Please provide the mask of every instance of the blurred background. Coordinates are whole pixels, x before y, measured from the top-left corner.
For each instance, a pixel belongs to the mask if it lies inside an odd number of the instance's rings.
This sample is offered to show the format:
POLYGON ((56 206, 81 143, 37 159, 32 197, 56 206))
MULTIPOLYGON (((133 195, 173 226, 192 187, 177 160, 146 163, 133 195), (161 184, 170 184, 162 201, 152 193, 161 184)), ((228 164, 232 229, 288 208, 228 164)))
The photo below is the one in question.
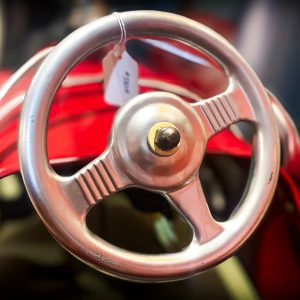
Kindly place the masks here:
POLYGON ((1 0, 0 5, 0 66, 2 70, 7 69, 11 70, 19 67, 36 52, 47 45, 55 43, 79 26, 114 11, 149 9, 168 11, 191 17, 213 28, 232 42, 239 50, 256 71, 266 86, 278 96, 294 119, 299 129, 300 121, 299 99, 300 95, 298 84, 300 76, 300 61, 299 57, 300 49, 299 29, 300 25, 300 12, 298 1, 288 0, 212 0, 208 1, 194 0, 154 0, 150 1, 134 0, 46 0, 42 1, 36 0, 1 0))
MULTIPOLYGON (((284 294, 293 279, 294 286, 298 286, 297 278, 292 271, 296 264, 290 252, 279 252, 288 249, 287 240, 280 240, 280 232, 284 238, 290 234, 293 243, 299 239, 289 221, 293 212, 292 199, 281 186, 278 190, 270 214, 256 235, 233 257, 217 267, 186 281, 156 285, 145 285, 117 280, 92 270, 65 252, 50 236, 34 212, 19 175, 12 175, 0 181, 0 296, 25 295, 35 297, 69 299, 99 299, 99 294, 105 299, 141 299, 153 299, 159 297, 165 299, 177 299, 178 295, 187 295, 186 299, 256 299, 274 299, 272 292, 275 285, 271 266, 279 272, 273 272, 278 286, 282 285, 284 294), (274 211, 284 215, 287 219, 274 218, 274 211), (270 248, 265 249, 264 239, 270 248), (273 226, 273 220, 280 221, 273 226), (291 263, 287 263, 289 256, 291 263)), ((300 129, 300 111, 298 81, 300 77, 300 42, 299 35, 300 11, 297 1, 285 0, 208 0, 143 0, 0 0, 0 74, 10 74, 21 66, 38 51, 58 42, 77 28, 98 18, 116 11, 147 9, 168 11, 194 19, 212 28, 234 44, 258 74, 265 86, 277 95, 300 129)), ((190 228, 183 222, 179 215, 155 194, 130 188, 124 193, 119 194, 91 214, 87 221, 90 229, 108 240, 132 251, 147 251, 155 253, 173 252, 186 246, 191 238, 190 228), (96 232, 98 227, 104 228, 102 232, 96 232)), ((200 176, 212 212, 218 220, 227 219, 240 199, 246 184, 249 170, 249 159, 244 157, 234 158, 228 155, 208 155, 201 167, 200 176)), ((187 89, 199 93, 204 98, 215 94, 216 90, 225 83, 224 76, 210 60, 204 56, 198 66, 192 61, 184 61, 167 51, 153 50, 147 52, 141 45, 133 44, 137 51, 135 59, 143 62, 144 75, 168 81, 168 75, 182 83, 184 76, 187 89), (167 74, 160 75, 162 68, 167 74)), ((50 134, 50 147, 56 155, 60 146, 60 136, 76 150, 78 145, 86 151, 77 156, 83 159, 96 156, 104 149, 111 122, 107 126, 105 139, 98 135, 98 145, 89 144, 87 132, 95 133, 107 121, 112 122, 112 114, 103 121, 91 117, 78 119, 69 130, 69 135, 65 136, 59 131, 50 134), (81 127, 86 129, 77 145, 72 131, 80 132, 81 127)), ((65 86, 58 103, 57 118, 65 116, 60 112, 70 99, 78 104, 70 106, 82 113, 80 103, 85 102, 87 111, 95 108, 89 104, 96 102, 101 109, 108 109, 97 100, 102 91, 98 81, 101 52, 97 57, 82 64, 97 80, 76 89, 79 96, 71 94, 72 87, 65 86), (93 94, 88 97, 87 90, 93 94)), ((0 166, 8 152, 14 150, 13 161, 17 161, 16 142, 17 124, 13 124, 15 128, 12 147, 7 138, 0 141, 0 166), (7 143, 9 151, 1 151, 1 146, 4 150, 7 143)), ((78 161, 77 165, 56 167, 58 173, 69 174, 82 167, 85 161, 78 161)), ((73 74, 81 76, 86 71, 83 67, 73 74)), ((299 254, 299 242, 290 248, 299 254)), ((67 122, 62 124, 61 128, 68 133, 67 122)), ((15 90, 21 89, 17 84, 15 90)))

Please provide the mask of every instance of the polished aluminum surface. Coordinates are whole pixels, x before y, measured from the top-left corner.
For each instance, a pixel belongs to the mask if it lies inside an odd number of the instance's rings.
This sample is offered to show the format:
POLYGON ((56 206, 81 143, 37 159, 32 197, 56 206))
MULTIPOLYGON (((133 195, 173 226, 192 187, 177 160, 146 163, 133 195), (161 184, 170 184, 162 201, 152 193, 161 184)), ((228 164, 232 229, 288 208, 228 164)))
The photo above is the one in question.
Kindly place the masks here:
POLYGON ((119 41, 121 36, 120 27, 115 16, 107 16, 76 31, 60 43, 48 56, 37 73, 27 94, 21 118, 19 141, 19 155, 23 178, 33 204, 50 231, 63 246, 80 259, 93 267, 111 275, 133 280, 146 281, 166 281, 187 277, 206 269, 225 259, 247 239, 261 220, 272 198, 277 181, 279 165, 279 138, 270 103, 263 87, 256 75, 234 48, 223 38, 208 28, 192 20, 168 13, 149 11, 137 11, 120 13, 128 38, 157 36, 173 38, 188 43, 197 48, 205 50, 219 60, 226 70, 230 84, 222 94, 200 102, 190 105, 170 93, 152 93, 141 95, 131 100, 119 110, 114 122, 109 146, 105 152, 72 177, 62 177, 55 173, 49 164, 46 151, 46 139, 47 117, 54 94, 58 87, 72 67, 93 51, 109 43, 119 41), (90 207, 110 193, 132 185, 157 191, 166 196, 171 202, 186 218, 194 230, 194 237, 190 245, 178 253, 155 255, 139 254, 121 249, 92 234, 86 227, 85 216, 90 207), (239 207, 228 221, 221 223, 216 222, 210 214, 198 177, 198 172, 204 152, 207 139, 238 120, 249 120, 256 123, 257 132, 253 152, 253 161, 249 181, 239 207), (147 132, 154 123, 168 120, 175 124, 180 130, 184 129, 180 149, 171 157, 159 157, 152 153, 147 145, 147 132))

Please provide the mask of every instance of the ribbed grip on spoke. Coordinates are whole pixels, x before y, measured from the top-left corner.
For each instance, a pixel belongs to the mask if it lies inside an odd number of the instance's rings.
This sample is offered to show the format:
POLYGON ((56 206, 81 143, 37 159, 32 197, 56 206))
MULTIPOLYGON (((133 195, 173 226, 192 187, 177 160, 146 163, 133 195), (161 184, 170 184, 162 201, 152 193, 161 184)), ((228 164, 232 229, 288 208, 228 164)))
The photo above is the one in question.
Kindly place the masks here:
POLYGON ((239 120, 239 115, 236 107, 230 95, 224 94, 217 97, 204 101, 201 107, 211 126, 215 132, 218 132, 239 120))
POLYGON ((117 191, 117 185, 113 178, 113 177, 109 170, 103 161, 100 160, 97 164, 93 164, 87 168, 82 171, 75 179, 75 180, 85 196, 86 199, 90 205, 92 205, 113 193, 117 191))

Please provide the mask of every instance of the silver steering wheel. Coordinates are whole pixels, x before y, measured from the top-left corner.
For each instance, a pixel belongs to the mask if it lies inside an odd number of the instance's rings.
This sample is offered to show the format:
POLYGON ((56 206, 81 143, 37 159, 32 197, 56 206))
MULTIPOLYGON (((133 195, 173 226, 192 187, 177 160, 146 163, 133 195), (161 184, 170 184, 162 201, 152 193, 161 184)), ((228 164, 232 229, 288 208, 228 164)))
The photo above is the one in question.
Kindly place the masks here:
POLYGON ((122 35, 117 16, 111 15, 89 24, 74 32, 56 46, 43 63, 36 75, 27 93, 20 122, 19 153, 22 175, 28 192, 35 208, 54 237, 71 253, 94 268, 118 277, 141 281, 168 281, 186 277, 204 270, 224 260, 242 245, 259 223, 270 203, 276 186, 279 167, 279 138, 271 106, 262 84, 249 66, 233 47, 223 38, 208 28, 194 21, 169 13, 149 11, 135 11, 118 14, 125 26, 128 39, 161 37, 178 40, 205 51, 219 61, 229 78, 229 84, 225 91, 209 99, 189 104, 173 94, 164 92, 153 92, 140 95, 131 100, 118 111, 114 121, 109 144, 105 152, 71 177, 63 177, 54 172, 48 161, 46 146, 47 118, 54 94, 68 73, 78 62, 97 49, 110 43, 119 41, 122 35), (131 186, 136 186, 161 193, 183 215, 193 228, 193 240, 183 251, 169 254, 151 255, 131 252, 117 247, 94 235, 87 228, 85 218, 88 211, 95 204, 111 194, 131 186), (210 212, 199 180, 198 173, 205 151, 207 140, 220 131, 239 120, 252 121, 256 127, 252 164, 249 179, 240 203, 227 222, 215 222, 210 212))

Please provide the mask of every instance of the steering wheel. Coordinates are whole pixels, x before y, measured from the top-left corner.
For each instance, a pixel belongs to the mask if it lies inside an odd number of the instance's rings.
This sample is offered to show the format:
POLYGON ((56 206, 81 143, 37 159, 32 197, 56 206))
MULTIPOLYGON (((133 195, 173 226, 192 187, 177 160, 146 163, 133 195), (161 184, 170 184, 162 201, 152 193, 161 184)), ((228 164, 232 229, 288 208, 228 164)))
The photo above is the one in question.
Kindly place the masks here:
POLYGON ((258 225, 270 203, 276 186, 279 168, 279 138, 271 106, 263 86, 251 68, 231 45, 219 35, 203 25, 184 17, 164 12, 144 11, 119 13, 124 24, 128 39, 161 37, 181 41, 208 53, 220 62, 228 77, 229 83, 225 91, 211 98, 190 104, 174 94, 163 92, 152 92, 139 95, 120 108, 114 120, 108 147, 102 154, 75 174, 68 177, 59 176, 51 167, 47 157, 46 142, 47 118, 54 94, 70 70, 81 60, 94 51, 110 43, 118 42, 122 35, 118 18, 114 15, 104 17, 77 30, 58 44, 45 60, 36 75, 27 93, 20 121, 19 144, 19 155, 23 179, 33 205, 51 233, 70 252, 91 267, 121 278, 140 281, 168 281, 187 277, 204 270, 224 260, 241 246, 258 225), (92 234, 86 226, 85 217, 91 207, 111 194, 131 186, 136 186, 161 193, 183 215, 193 228, 192 242, 184 249, 176 253, 153 255, 132 252, 119 248, 92 234), (228 221, 220 222, 214 220, 207 205, 198 174, 205 151, 207 140, 217 133, 239 120, 246 120, 255 123, 256 134, 252 152, 253 156, 249 179, 240 203, 228 221))

